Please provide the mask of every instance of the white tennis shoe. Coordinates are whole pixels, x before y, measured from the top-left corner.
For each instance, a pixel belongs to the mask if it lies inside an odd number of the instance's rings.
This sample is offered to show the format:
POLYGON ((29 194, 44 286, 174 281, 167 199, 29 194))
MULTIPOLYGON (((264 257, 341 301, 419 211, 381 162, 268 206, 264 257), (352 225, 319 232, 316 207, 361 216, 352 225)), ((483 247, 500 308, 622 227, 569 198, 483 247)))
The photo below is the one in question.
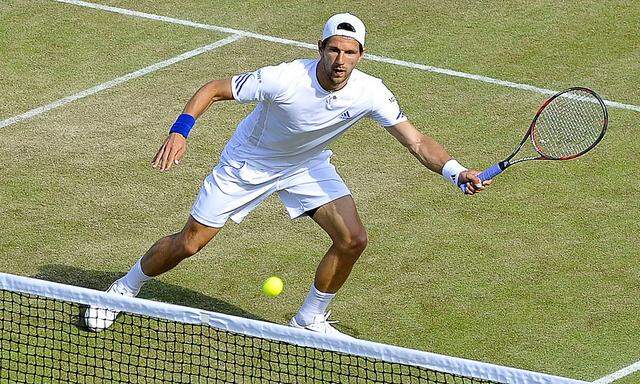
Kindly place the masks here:
POLYGON ((328 313, 315 315, 312 322, 306 325, 301 325, 296 321, 295 316, 289 321, 289 326, 296 328, 309 330, 330 336, 340 338, 352 340, 356 339, 339 331, 331 325, 337 323, 337 321, 329 321, 330 311, 326 312, 328 313))
MULTIPOLYGON (((114 322, 119 313, 119 311, 90 306, 84 313, 84 318, 86 326, 91 330, 97 332, 104 330, 110 327, 114 322)), ((129 297, 134 297, 139 293, 129 290, 124 283, 117 279, 106 291, 108 293, 129 297)))

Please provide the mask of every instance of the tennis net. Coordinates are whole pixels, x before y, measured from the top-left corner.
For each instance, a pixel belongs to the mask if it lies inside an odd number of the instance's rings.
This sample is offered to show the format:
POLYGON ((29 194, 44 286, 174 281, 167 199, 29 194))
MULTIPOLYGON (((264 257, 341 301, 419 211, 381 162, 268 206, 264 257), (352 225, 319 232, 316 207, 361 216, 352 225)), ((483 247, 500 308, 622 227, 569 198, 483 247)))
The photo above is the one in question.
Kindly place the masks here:
POLYGON ((311 332, 276 324, 137 298, 126 298, 84 288, 0 273, 0 382, 23 383, 46 382, 97 383, 138 383, 161 382, 186 383, 487 383, 550 383, 573 384, 584 382, 565 378, 360 340, 347 340, 328 337, 311 332), (83 326, 82 313, 88 305, 118 310, 122 312, 111 328, 98 333, 89 331, 83 326))

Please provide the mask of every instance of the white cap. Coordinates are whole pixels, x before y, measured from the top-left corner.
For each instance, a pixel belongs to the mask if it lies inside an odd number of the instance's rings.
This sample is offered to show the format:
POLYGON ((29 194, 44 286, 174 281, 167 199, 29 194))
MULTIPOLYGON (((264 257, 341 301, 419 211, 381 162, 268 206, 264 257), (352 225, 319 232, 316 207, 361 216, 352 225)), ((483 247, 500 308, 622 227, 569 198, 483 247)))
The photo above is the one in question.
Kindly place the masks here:
POLYGON ((351 37, 360 43, 364 48, 365 40, 365 27, 363 22, 357 17, 349 13, 343 13, 337 14, 329 18, 324 27, 322 38, 323 41, 330 37, 335 35, 351 37))

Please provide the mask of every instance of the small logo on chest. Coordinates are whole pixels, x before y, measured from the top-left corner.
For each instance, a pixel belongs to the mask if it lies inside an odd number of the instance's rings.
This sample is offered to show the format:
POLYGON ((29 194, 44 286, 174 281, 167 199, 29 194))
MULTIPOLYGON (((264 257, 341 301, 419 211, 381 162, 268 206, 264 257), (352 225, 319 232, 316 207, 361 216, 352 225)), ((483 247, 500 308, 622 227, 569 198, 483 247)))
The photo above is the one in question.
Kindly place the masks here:
POLYGON ((340 118, 344 120, 352 118, 351 117, 351 116, 349 112, 350 111, 347 111, 343 112, 340 116, 340 118))

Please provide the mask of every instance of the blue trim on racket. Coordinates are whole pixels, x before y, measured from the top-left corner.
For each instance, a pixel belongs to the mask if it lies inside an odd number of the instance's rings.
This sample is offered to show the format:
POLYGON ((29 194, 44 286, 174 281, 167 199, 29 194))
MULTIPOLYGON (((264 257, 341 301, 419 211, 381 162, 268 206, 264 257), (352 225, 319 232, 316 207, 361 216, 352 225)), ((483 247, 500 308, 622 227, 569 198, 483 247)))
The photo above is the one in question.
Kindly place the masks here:
MULTIPOLYGON (((504 161, 496 163, 490 167, 481 172, 477 177, 480 179, 481 183, 485 181, 490 180, 502 173, 511 163, 504 161)), ((465 182, 459 186, 463 193, 467 193, 466 192, 467 187, 465 182)))

